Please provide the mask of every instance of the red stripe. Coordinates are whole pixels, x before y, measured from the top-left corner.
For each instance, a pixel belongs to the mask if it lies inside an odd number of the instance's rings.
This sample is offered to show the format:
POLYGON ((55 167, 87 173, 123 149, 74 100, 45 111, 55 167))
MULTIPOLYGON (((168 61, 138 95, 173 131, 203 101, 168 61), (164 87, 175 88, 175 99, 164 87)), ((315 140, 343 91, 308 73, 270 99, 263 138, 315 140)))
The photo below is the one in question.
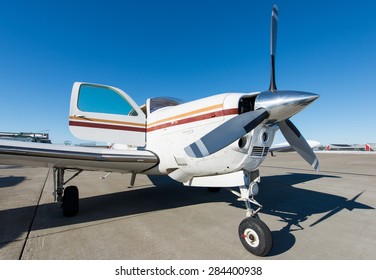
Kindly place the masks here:
POLYGON ((146 132, 146 128, 135 127, 125 126, 114 125, 97 123, 80 122, 74 121, 69 121, 69 125, 72 126, 86 127, 93 128, 109 129, 116 130, 120 130, 138 132, 146 132))
POLYGON ((212 112, 201 115, 183 119, 179 120, 175 120, 170 122, 155 126, 148 128, 147 127, 147 132, 149 132, 169 127, 179 125, 185 124, 189 123, 217 117, 221 117, 222 116, 238 114, 238 108, 233 108, 235 109, 219 110, 221 111, 212 112))

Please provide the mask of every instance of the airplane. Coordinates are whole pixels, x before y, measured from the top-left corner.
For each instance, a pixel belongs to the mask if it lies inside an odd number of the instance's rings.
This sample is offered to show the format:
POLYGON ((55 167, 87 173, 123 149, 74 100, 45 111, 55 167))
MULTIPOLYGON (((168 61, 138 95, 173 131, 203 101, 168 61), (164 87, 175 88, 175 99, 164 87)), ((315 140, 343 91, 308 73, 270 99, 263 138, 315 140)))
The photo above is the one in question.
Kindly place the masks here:
MULTIPOLYGON (((274 155, 275 157, 274 152, 290 152, 295 151, 291 145, 287 142, 282 142, 284 143, 275 144, 270 147, 269 150, 269 151, 273 157, 274 155)), ((308 145, 314 150, 316 148, 320 146, 320 142, 313 140, 307 140, 308 145)))
POLYGON ((331 145, 327 145, 325 149, 327 151, 361 151, 372 152, 374 151, 371 145, 369 144, 352 144, 354 145, 346 144, 329 144, 331 145))
POLYGON ((258 214, 263 207, 255 198, 259 190, 260 175, 258 168, 268 154, 278 128, 294 150, 317 171, 319 167, 319 161, 309 145, 290 119, 317 99, 319 95, 307 92, 287 90, 277 90, 275 75, 276 43, 277 39, 278 7, 274 4, 271 19, 270 54, 271 62, 270 85, 268 90, 248 93, 226 93, 211 96, 185 103, 175 98, 148 98, 144 106, 138 106, 129 95, 117 87, 81 82, 75 82, 72 89, 70 105, 69 126, 73 135, 86 140, 110 143, 119 143, 118 148, 98 148, 8 141, 0 140, 0 162, 4 164, 14 164, 49 167, 53 170, 55 200, 62 206, 64 216, 76 216, 79 211, 79 192, 77 186, 65 186, 83 171, 99 171, 126 173, 131 173, 131 185, 133 185, 137 174, 156 175, 165 175, 190 187, 206 187, 210 190, 215 191, 221 188, 227 188, 245 203, 246 217, 238 226, 238 234, 243 247, 255 256, 266 256, 272 248, 273 242, 270 229, 260 218, 258 214), (69 179, 65 178, 65 170, 77 171, 69 179))

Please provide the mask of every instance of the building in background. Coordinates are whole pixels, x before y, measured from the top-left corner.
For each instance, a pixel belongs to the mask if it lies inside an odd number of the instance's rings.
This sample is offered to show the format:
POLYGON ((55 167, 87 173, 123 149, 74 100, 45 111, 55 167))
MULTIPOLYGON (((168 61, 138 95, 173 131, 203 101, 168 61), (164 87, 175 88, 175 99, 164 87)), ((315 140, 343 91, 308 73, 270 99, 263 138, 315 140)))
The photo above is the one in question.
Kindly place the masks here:
POLYGON ((21 141, 28 142, 46 143, 50 144, 51 140, 49 138, 49 134, 47 133, 42 133, 22 132, 16 133, 12 132, 0 132, 0 139, 7 140, 21 141))

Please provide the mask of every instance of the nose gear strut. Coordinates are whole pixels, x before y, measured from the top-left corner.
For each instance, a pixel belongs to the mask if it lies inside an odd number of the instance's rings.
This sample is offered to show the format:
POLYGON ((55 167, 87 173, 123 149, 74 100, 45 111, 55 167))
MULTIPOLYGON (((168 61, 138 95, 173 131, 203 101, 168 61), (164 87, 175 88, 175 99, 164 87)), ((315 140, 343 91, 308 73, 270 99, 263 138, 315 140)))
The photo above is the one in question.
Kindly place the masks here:
POLYGON ((244 171, 244 185, 239 187, 239 192, 232 189, 227 189, 238 197, 238 201, 244 201, 246 208, 246 217, 240 224, 238 230, 238 234, 241 242, 245 249, 257 256, 264 256, 268 254, 272 248, 272 235, 270 230, 266 224, 258 218, 258 212, 262 209, 262 205, 256 201, 254 197, 258 194, 258 184, 260 181, 259 169, 251 172, 244 171), (252 204, 256 206, 256 210, 252 208, 252 204))
POLYGON ((249 171, 244 171, 244 185, 240 186, 239 187, 239 192, 236 191, 232 189, 228 188, 228 190, 238 197, 238 201, 242 201, 245 203, 246 209, 246 217, 253 217, 257 216, 257 213, 262 209, 262 205, 258 202, 256 201, 254 197, 258 194, 258 184, 260 181, 260 177, 259 170, 254 170, 256 171, 247 172, 249 171), (252 209, 252 204, 256 205, 257 209, 252 209))

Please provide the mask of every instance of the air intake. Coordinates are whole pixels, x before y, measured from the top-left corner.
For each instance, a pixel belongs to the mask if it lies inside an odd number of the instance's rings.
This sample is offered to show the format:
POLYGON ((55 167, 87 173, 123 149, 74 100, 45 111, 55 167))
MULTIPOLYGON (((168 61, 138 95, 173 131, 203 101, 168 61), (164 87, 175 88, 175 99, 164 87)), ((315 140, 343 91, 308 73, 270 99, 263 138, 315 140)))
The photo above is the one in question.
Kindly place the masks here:
POLYGON ((256 157, 262 157, 267 155, 269 148, 270 147, 254 146, 251 153, 251 156, 256 157))

